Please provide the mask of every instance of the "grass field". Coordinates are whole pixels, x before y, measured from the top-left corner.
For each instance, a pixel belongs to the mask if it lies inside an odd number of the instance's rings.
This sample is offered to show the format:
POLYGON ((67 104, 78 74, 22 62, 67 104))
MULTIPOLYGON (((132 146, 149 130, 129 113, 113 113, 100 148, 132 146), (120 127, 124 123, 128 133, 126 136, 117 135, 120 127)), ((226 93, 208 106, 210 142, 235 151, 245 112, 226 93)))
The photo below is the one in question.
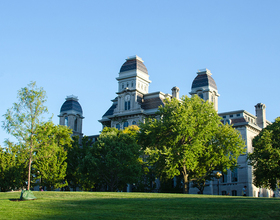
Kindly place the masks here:
POLYGON ((34 220, 39 219, 109 219, 202 219, 280 219, 280 199, 274 198, 259 198, 241 197, 219 196, 195 195, 170 194, 148 193, 119 193, 97 192, 36 192, 35 190, 34 194, 37 198, 36 200, 26 201, 12 201, 20 197, 20 192, 0 193, 0 219, 30 219, 34 220))

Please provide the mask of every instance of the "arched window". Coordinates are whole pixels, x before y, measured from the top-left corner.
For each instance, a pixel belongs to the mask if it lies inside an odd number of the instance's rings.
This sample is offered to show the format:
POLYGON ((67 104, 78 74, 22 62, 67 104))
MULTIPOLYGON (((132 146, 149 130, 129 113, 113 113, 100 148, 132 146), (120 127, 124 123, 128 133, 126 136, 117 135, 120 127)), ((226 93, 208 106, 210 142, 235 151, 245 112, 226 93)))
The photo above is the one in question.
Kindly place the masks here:
POLYGON ((74 122, 74 131, 77 131, 77 117, 74 122))
POLYGON ((66 115, 65 120, 65 124, 64 122, 65 126, 68 126, 68 117, 66 115))
POLYGON ((124 128, 128 127, 128 125, 129 125, 127 121, 125 122, 124 123, 124 128))
POLYGON ((203 93, 199 93, 198 96, 203 99, 203 93))
POLYGON ((136 121, 134 121, 133 120, 132 125, 137 125, 136 121))
POLYGON ((232 190, 232 196, 237 196, 237 191, 236 190, 232 190))
POLYGON ((130 110, 130 101, 125 101, 125 110, 130 110))
POLYGON ((120 129, 120 124, 116 124, 116 127, 119 131, 120 129))

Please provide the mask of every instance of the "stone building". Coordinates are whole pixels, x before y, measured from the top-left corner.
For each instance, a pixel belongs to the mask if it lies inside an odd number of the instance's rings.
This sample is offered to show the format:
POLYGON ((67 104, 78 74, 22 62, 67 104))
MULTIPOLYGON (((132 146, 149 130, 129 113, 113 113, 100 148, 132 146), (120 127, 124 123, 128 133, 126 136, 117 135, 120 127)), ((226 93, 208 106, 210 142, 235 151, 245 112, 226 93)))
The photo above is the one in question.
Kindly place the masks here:
MULTIPOLYGON (((103 126, 114 127, 118 129, 123 129, 131 125, 136 125, 143 121, 146 117, 154 115, 160 105, 163 105, 163 100, 168 97, 179 98, 179 87, 172 87, 172 95, 161 92, 149 92, 149 84, 151 83, 147 69, 142 59, 138 56, 128 57, 120 69, 119 75, 116 79, 118 83, 118 87, 117 96, 112 100, 112 104, 99 121, 103 126)), ((247 195, 256 197, 261 196, 267 197, 272 196, 272 192, 265 189, 256 188, 252 183, 252 167, 247 164, 245 155, 239 157, 238 161, 239 167, 235 170, 222 175, 220 179, 215 179, 211 181, 207 182, 204 192, 205 194, 220 195, 233 195, 241 196, 243 187, 247 186, 247 195)), ((262 129, 271 123, 266 120, 266 106, 259 102, 255 107, 256 111, 255 115, 243 110, 234 111, 219 113, 223 123, 231 124, 235 129, 239 130, 247 146, 247 153, 252 152, 252 140, 262 129)), ((190 95, 197 95, 203 99, 213 103, 217 112, 218 110, 218 100, 219 96, 217 86, 208 69, 198 70, 196 78, 192 81, 190 95)), ((68 118, 68 125, 74 130, 75 134, 82 135, 82 110, 77 97, 66 97, 66 102, 62 105, 60 113, 60 124, 67 125, 68 118)), ((197 188, 190 187, 190 193, 198 193, 197 188)), ((97 138, 96 135, 91 137, 97 138)))

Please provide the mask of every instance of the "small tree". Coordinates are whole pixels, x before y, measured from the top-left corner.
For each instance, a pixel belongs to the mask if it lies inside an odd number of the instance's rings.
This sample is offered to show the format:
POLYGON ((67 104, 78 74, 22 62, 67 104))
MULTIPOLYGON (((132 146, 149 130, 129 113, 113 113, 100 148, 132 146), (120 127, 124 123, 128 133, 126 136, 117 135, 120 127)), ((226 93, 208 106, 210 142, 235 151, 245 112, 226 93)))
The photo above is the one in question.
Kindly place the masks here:
POLYGON ((213 171, 217 169, 224 170, 231 167, 235 164, 240 153, 244 150, 245 144, 238 132, 231 127, 222 125, 220 121, 221 119, 211 104, 196 96, 189 98, 183 95, 182 100, 174 99, 166 99, 164 106, 159 107, 158 111, 155 117, 151 119, 147 119, 144 123, 140 125, 139 141, 145 149, 145 153, 148 155, 147 159, 151 165, 155 166, 159 176, 165 173, 168 179, 182 174, 184 182, 184 193, 188 193, 189 181, 194 180, 198 182, 205 181, 210 178, 213 171))
POLYGON ((42 115, 47 112, 47 107, 43 105, 46 101, 46 95, 45 91, 41 88, 37 88, 36 83, 32 81, 28 86, 23 88, 18 91, 18 103, 14 103, 12 108, 7 110, 6 114, 4 114, 3 128, 10 134, 17 138, 19 144, 25 147, 28 152, 28 175, 27 179, 28 181, 27 190, 31 189, 30 188, 31 169, 34 153, 34 151, 38 145, 36 141, 36 131, 42 120, 42 115))
POLYGON ((248 154, 249 165, 252 165, 254 169, 253 170, 254 179, 253 182, 255 186, 260 187, 271 188, 269 189, 275 190, 280 184, 280 124, 280 116, 275 121, 275 122, 263 129, 253 140, 253 145, 254 149, 253 153, 248 154))

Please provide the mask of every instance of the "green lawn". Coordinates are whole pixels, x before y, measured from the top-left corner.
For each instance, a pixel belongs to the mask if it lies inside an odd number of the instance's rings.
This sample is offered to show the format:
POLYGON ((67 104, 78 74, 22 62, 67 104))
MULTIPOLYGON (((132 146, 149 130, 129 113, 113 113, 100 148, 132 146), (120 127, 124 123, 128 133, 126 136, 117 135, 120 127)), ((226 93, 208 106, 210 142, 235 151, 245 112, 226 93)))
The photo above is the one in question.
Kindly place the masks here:
POLYGON ((187 219, 280 219, 280 199, 274 198, 259 198, 241 197, 219 196, 195 195, 170 194, 148 193, 119 193, 97 192, 33 192, 38 200, 24 201, 11 201, 20 197, 20 192, 16 192, 0 193, 0 219, 30 219, 34 220, 39 219, 109 219, 187 219))

